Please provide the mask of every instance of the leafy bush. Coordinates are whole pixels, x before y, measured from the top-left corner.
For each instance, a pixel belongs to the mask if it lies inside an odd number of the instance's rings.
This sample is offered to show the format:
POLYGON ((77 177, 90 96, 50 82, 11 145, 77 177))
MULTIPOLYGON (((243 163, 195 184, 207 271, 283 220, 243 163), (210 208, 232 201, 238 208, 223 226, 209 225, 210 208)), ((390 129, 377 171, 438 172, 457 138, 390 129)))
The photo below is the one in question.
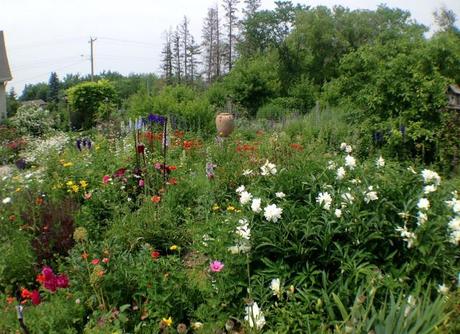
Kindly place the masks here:
POLYGON ((54 125, 52 118, 50 115, 49 111, 43 109, 39 107, 31 106, 22 106, 19 107, 15 116, 11 118, 10 123, 17 129, 19 133, 24 135, 39 136, 46 134, 51 131, 54 125))

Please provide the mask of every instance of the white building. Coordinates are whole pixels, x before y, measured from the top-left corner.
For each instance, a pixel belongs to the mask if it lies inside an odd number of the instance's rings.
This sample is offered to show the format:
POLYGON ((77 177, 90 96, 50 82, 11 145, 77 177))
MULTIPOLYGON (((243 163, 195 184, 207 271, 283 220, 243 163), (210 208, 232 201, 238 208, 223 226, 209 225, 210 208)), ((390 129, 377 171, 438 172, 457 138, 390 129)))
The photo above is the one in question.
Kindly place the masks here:
POLYGON ((3 31, 0 31, 0 121, 7 117, 6 108, 6 82, 11 80, 12 78, 7 56, 6 51, 4 39, 3 31))

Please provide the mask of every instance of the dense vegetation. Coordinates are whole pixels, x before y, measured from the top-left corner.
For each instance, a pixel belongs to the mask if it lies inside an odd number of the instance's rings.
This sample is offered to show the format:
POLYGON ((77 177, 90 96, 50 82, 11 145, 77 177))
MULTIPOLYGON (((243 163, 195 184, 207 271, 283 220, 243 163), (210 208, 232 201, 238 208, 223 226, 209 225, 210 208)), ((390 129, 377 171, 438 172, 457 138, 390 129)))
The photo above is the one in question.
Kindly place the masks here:
POLYGON ((177 30, 166 35, 162 76, 103 73, 92 83, 85 77, 69 75, 61 81, 54 72, 48 82, 27 86, 18 101, 13 92, 9 95, 9 118, 0 128, 0 207, 0 333, 19 331, 14 305, 24 304, 25 323, 32 333, 458 333, 460 213, 458 156, 460 150, 458 112, 446 109, 447 84, 460 83, 460 36, 453 13, 445 9, 437 13, 439 31, 427 38, 426 28, 411 20, 409 12, 382 6, 374 11, 292 5, 290 1, 277 1, 275 10, 260 10, 256 0, 247 0, 243 18, 238 21, 232 7, 237 1, 225 0, 225 39, 211 39, 211 32, 220 27, 217 8, 211 8, 204 23, 203 68, 196 67, 199 49, 188 31, 186 17, 177 30), (228 138, 215 137, 214 116, 222 110, 237 115, 237 130, 228 138), (43 98, 48 104, 45 110, 18 102, 43 98))

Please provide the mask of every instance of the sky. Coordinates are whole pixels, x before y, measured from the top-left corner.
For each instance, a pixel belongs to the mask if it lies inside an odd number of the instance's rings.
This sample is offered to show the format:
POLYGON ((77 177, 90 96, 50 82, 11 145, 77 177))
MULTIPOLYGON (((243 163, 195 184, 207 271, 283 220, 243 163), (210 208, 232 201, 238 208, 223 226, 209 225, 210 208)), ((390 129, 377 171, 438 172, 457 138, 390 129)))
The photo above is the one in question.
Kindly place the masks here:
MULTIPOLYGON (((90 73, 90 37, 97 38, 94 44, 95 74, 106 70, 117 71, 125 75, 132 73, 160 72, 160 61, 164 32, 180 23, 185 15, 190 19, 190 29, 196 40, 200 40, 202 24, 208 8, 219 2, 214 0, 49 0, 0 0, 0 30, 4 30, 7 52, 13 77, 6 89, 13 87, 20 94, 25 84, 47 82, 52 71, 56 72, 61 79, 68 73, 78 73, 85 75, 90 73)), ((353 9, 375 9, 380 3, 410 11, 416 21, 427 26, 432 30, 436 29, 432 13, 443 5, 460 16, 460 0, 376 0, 353 0, 297 1, 292 1, 312 6, 324 5, 329 7, 339 5, 353 9)), ((274 9, 274 0, 262 0, 262 9, 274 9)))

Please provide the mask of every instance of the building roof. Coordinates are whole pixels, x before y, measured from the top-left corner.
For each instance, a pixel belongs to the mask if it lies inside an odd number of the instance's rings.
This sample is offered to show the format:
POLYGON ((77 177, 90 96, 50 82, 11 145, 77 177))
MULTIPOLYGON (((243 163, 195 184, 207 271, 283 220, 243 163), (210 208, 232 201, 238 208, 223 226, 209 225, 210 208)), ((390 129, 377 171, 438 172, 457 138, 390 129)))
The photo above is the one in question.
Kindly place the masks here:
POLYGON ((459 95, 460 95, 460 86, 456 84, 450 84, 449 87, 450 91, 451 89, 453 93, 459 95))
POLYGON ((8 81, 12 79, 12 77, 7 57, 5 45, 4 40, 3 31, 0 31, 0 82, 3 82, 8 81))

